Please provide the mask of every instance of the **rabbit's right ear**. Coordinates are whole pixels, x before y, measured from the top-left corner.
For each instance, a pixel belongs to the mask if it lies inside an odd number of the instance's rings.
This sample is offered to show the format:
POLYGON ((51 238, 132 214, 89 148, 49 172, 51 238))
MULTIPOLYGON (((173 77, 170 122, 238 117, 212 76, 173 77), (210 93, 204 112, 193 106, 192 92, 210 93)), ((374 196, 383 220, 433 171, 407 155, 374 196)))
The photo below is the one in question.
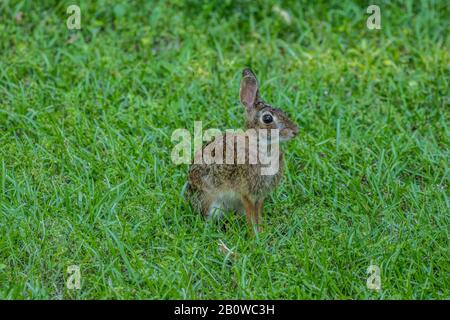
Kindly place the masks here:
POLYGON ((253 108, 255 104, 259 99, 258 82, 253 72, 249 68, 245 68, 242 73, 242 78, 240 88, 240 99, 241 103, 245 106, 248 111, 253 108))

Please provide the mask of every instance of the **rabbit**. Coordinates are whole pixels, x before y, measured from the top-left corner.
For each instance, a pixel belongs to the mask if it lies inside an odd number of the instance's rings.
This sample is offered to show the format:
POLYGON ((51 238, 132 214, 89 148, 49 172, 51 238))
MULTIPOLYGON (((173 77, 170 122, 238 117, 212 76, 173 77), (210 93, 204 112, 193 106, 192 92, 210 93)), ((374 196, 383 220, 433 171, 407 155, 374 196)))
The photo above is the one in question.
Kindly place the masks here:
MULTIPOLYGON (((249 154, 245 158, 245 163, 239 164, 236 160, 233 164, 201 163, 195 162, 189 166, 188 180, 185 186, 185 196, 190 201, 194 208, 207 217, 221 216, 224 211, 233 211, 245 213, 248 225, 256 232, 262 231, 262 216, 264 200, 273 189, 278 185, 283 174, 283 153, 279 151, 279 170, 271 175, 261 175, 262 164, 258 163, 253 164, 249 162, 249 154)), ((242 73, 240 89, 240 101, 245 108, 246 122, 246 129, 253 129, 257 131, 261 129, 278 130, 280 141, 290 140, 298 134, 298 126, 280 109, 275 108, 263 101, 259 93, 258 81, 251 69, 245 68, 242 73)), ((206 144, 196 153, 195 157, 200 157, 207 147, 211 147, 220 142, 226 152, 231 147, 226 138, 227 133, 215 137, 212 141, 206 144)), ((232 152, 235 161, 237 156, 234 148, 232 152)), ((245 144, 245 152, 250 152, 248 146, 245 144)))

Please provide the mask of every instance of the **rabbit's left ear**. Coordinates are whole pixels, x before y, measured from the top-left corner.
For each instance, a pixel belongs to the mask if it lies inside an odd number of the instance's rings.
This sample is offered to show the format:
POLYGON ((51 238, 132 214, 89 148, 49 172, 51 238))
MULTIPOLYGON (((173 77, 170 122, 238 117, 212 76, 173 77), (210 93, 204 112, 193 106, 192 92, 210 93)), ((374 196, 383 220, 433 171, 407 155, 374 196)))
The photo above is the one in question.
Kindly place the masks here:
POLYGON ((257 101, 259 100, 258 82, 253 72, 249 68, 245 68, 242 73, 242 78, 240 88, 240 101, 246 108, 248 110, 252 109, 257 101))

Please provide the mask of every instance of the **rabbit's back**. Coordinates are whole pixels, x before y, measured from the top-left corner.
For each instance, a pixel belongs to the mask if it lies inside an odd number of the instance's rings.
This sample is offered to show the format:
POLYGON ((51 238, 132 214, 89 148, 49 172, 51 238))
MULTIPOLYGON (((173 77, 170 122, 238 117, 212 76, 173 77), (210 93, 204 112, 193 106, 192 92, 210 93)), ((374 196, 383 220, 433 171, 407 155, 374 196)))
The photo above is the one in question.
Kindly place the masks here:
POLYGON ((206 209, 216 198, 226 198, 232 203, 232 196, 247 195, 253 199, 264 199, 279 183, 283 173, 283 154, 279 152, 277 161, 279 165, 278 171, 272 175, 265 175, 261 174, 262 165, 258 163, 254 164, 249 163, 250 153, 255 151, 249 149, 248 145, 245 146, 245 162, 238 165, 237 152, 238 148, 236 139, 234 142, 233 155, 233 160, 232 164, 224 163, 220 164, 214 163, 207 164, 199 161, 203 155, 208 146, 212 149, 218 142, 223 143, 223 158, 225 163, 226 154, 230 149, 230 143, 226 141, 225 135, 217 137, 211 142, 204 145, 203 148, 196 153, 196 163, 192 164, 189 169, 188 181, 191 195, 195 194, 199 201, 198 205, 204 213, 206 209))

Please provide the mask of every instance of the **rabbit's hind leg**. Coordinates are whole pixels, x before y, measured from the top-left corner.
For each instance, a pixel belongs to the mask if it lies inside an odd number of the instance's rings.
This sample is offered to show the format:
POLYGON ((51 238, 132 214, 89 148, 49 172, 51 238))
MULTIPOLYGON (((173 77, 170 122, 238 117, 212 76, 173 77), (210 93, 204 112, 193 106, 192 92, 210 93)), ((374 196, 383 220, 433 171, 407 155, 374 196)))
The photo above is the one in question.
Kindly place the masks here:
POLYGON ((200 190, 197 190, 194 188, 188 183, 187 182, 183 188, 182 193, 182 194, 190 203, 193 207, 195 211, 202 213, 203 215, 207 215, 211 203, 209 198, 207 194, 206 194, 200 190))

